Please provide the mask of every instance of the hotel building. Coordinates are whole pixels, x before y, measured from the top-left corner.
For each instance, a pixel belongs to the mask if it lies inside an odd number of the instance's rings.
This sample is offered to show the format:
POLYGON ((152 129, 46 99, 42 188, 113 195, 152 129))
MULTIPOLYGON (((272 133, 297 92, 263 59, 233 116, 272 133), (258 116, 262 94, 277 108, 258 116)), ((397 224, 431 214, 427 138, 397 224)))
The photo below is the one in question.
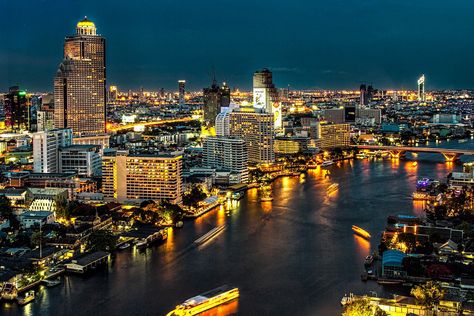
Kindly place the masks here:
POLYGON ((105 51, 105 39, 97 34, 95 24, 86 18, 77 24, 76 35, 66 37, 64 45, 64 60, 60 65, 54 80, 54 112, 56 128, 72 128, 74 135, 88 135, 103 134, 106 130, 106 74, 105 51))
POLYGON ((168 154, 156 155, 132 155, 125 151, 119 151, 110 155, 104 155, 102 159, 102 190, 105 199, 121 202, 143 200, 166 200, 172 203, 180 203, 182 199, 183 188, 182 175, 182 154, 177 152, 168 154))

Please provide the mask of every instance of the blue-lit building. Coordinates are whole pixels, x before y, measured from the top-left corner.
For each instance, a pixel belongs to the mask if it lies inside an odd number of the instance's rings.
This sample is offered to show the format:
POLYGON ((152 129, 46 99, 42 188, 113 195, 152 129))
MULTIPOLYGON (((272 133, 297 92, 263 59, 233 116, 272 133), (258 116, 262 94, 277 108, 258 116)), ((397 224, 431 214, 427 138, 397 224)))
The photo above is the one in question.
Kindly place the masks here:
POLYGON ((388 250, 383 253, 382 260, 382 276, 389 278, 398 278, 403 277, 407 274, 403 267, 403 260, 406 256, 406 254, 400 251, 396 250, 388 250))

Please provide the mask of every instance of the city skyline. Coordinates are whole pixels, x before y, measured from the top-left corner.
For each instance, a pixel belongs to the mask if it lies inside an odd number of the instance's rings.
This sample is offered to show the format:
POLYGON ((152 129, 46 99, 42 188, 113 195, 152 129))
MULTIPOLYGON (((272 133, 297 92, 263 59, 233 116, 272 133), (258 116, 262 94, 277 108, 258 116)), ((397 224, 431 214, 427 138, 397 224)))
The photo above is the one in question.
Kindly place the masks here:
POLYGON ((440 9, 442 2, 391 2, 378 6, 373 0, 349 4, 339 1, 334 3, 304 2, 289 7, 280 2, 264 3, 177 3, 167 1, 143 7, 121 3, 102 2, 93 6, 85 0, 80 3, 65 3, 54 1, 43 1, 21 8, 5 2, 0 5, 9 15, 1 19, 2 37, 8 44, 0 48, 0 72, 7 74, 0 79, 1 91, 7 91, 9 86, 19 85, 29 91, 52 91, 52 81, 65 37, 79 20, 86 16, 96 23, 99 33, 107 39, 107 53, 108 83, 116 85, 124 90, 142 87, 149 90, 176 90, 176 80, 185 79, 190 90, 198 91, 212 83, 212 68, 216 69, 218 82, 227 81, 230 87, 250 90, 252 74, 255 70, 266 67, 273 71, 275 85, 280 88, 289 85, 297 89, 356 89, 361 82, 372 83, 376 88, 415 89, 417 77, 426 73, 428 89, 468 89, 473 87, 474 79, 470 73, 473 61, 467 54, 473 47, 466 39, 473 29, 474 24, 467 16, 474 4, 464 1, 458 1, 440 9), (437 21, 450 18, 455 21, 448 26, 437 21), (12 38, 5 34, 16 34, 12 38))

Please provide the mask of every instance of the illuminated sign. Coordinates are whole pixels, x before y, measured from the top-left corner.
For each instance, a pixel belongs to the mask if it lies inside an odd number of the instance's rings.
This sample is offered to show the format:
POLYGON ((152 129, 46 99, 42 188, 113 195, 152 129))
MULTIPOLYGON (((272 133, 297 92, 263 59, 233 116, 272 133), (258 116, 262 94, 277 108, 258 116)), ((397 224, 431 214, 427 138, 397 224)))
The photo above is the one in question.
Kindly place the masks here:
POLYGON ((253 99, 254 107, 259 109, 266 108, 267 98, 267 89, 263 88, 254 88, 253 91, 253 99))

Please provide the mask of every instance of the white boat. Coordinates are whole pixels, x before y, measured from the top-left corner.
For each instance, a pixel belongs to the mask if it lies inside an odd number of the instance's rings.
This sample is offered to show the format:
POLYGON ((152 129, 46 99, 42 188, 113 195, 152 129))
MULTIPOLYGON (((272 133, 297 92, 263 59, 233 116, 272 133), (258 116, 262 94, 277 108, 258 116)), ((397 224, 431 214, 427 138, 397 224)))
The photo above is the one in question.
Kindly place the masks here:
POLYGON ((126 243, 122 244, 118 247, 120 250, 124 250, 130 247, 131 246, 130 243, 126 243))
POLYGON ((136 247, 139 249, 146 248, 147 246, 148 245, 146 240, 144 239, 139 240, 136 244, 136 247))
POLYGON ((326 160, 328 161, 323 161, 321 165, 323 167, 329 166, 334 164, 334 161, 330 160, 326 160))
POLYGON ((347 304, 350 304, 354 299, 354 297, 352 293, 348 294, 350 295, 344 295, 344 296, 341 300, 341 305, 344 306, 347 304))
POLYGON ((18 304, 21 305, 25 305, 34 300, 35 298, 35 293, 32 289, 31 291, 26 292, 24 297, 18 297, 17 300, 18 304))
POLYGON ((330 194, 338 190, 339 189, 339 185, 338 183, 334 183, 330 185, 327 189, 327 194, 330 194))
POLYGON ((48 287, 53 287, 58 285, 62 282, 61 281, 59 277, 55 279, 45 279, 41 281, 48 287))

